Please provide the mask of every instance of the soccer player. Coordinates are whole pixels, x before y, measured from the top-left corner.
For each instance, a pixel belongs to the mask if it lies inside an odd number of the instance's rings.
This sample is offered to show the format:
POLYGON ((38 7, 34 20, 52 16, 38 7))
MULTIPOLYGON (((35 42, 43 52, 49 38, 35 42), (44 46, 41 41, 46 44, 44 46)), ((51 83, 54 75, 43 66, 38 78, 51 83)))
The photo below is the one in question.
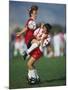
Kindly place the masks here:
POLYGON ((27 63, 28 71, 28 80, 30 81, 37 80, 38 82, 39 78, 39 77, 37 73, 37 70, 36 70, 34 65, 37 60, 39 60, 40 57, 43 56, 43 51, 44 47, 48 45, 50 42, 50 40, 48 42, 48 38, 49 40, 50 38, 49 33, 50 28, 51 30, 51 25, 47 24, 45 24, 46 28, 45 26, 46 30, 47 32, 48 30, 48 35, 46 39, 42 40, 44 39, 42 39, 41 45, 33 50, 30 54, 30 57, 27 63))
POLYGON ((60 55, 60 45, 61 43, 59 34, 55 32, 53 37, 53 41, 54 51, 54 55, 55 57, 59 57, 60 55), (57 41, 57 42, 56 43, 56 41, 57 41), (58 44, 57 45, 57 43, 58 43, 58 44))
POLYGON ((37 16, 38 6, 34 5, 30 7, 32 8, 29 9, 29 18, 25 26, 22 30, 22 31, 17 33, 18 36, 22 34, 23 33, 25 33, 24 39, 25 37, 25 42, 28 48, 29 48, 29 45, 28 44, 33 36, 34 31, 36 28, 36 24, 35 20, 37 16))

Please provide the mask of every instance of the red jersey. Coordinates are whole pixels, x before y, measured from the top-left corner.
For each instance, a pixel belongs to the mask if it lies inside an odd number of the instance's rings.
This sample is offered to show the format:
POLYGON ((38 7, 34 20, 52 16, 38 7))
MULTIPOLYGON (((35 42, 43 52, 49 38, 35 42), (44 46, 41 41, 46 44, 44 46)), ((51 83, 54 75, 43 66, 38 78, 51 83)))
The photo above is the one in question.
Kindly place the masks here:
POLYGON ((28 20, 26 24, 27 30, 25 36, 25 42, 27 46, 29 42, 33 36, 34 30, 29 28, 28 24, 29 24, 30 21, 35 21, 32 19, 28 19, 28 20))

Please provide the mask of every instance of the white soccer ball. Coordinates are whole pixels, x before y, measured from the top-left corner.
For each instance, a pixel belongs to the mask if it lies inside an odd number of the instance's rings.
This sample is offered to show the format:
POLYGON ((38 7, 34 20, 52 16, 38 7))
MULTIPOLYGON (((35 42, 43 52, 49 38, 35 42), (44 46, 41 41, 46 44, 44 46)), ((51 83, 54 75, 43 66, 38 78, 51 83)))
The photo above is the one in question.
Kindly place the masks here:
POLYGON ((33 21, 29 21, 28 25, 29 29, 31 29, 35 30, 36 28, 36 23, 33 21))

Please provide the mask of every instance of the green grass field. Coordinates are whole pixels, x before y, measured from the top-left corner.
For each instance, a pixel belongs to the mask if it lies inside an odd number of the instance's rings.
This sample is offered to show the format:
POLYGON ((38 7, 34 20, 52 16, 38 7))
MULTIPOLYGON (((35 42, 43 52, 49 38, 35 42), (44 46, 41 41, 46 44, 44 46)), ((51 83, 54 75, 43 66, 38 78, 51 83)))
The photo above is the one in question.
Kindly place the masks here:
POLYGON ((37 62, 35 65, 37 69, 40 76, 41 82, 38 84, 34 85, 30 85, 28 84, 26 79, 27 75, 27 65, 26 67, 27 61, 25 61, 24 62, 23 57, 19 56, 15 57, 13 57, 11 61, 10 59, 9 67, 10 67, 9 71, 10 69, 9 73, 10 71, 9 75, 10 73, 9 77, 10 79, 9 83, 10 82, 9 88, 15 89, 18 88, 28 88, 37 87, 41 87, 56 86, 61 86, 66 85, 66 62, 65 57, 53 58, 47 58, 43 57, 38 61, 37 62))

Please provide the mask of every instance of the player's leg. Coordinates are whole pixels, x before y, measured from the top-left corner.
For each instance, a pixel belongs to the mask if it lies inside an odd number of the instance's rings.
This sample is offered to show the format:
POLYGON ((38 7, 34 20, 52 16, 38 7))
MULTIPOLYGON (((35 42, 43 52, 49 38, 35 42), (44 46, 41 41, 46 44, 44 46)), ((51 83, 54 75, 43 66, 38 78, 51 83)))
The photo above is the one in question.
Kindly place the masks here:
POLYGON ((27 50, 27 54, 28 54, 32 51, 39 46, 38 43, 32 43, 31 47, 27 50))
POLYGON ((31 78, 36 78, 35 71, 34 62, 35 64, 35 59, 32 57, 31 56, 28 62, 27 61, 28 72, 28 76, 29 80, 31 78))
POLYGON ((39 61, 39 58, 43 55, 39 48, 36 48, 31 54, 30 52, 31 57, 28 62, 27 64, 28 68, 28 77, 31 77, 29 78, 33 77, 34 78, 35 76, 36 79, 36 83, 38 81, 39 84, 39 76, 36 69, 35 70, 34 64, 38 59, 39 61))
POLYGON ((15 57, 18 53, 19 46, 19 42, 15 42, 14 45, 14 55, 15 57))
POLYGON ((32 57, 31 57, 28 62, 27 64, 28 68, 28 83, 32 84, 39 83, 40 80, 38 74, 37 75, 37 70, 35 68, 34 63, 37 61, 32 57))
POLYGON ((31 45, 30 43, 31 46, 27 49, 27 54, 28 54, 32 51, 39 46, 40 42, 38 40, 34 39, 30 41, 31 45))
POLYGON ((20 43, 20 46, 19 51, 21 55, 24 55, 24 52, 27 51, 27 47, 23 39, 20 43))
POLYGON ((40 42, 38 40, 34 39, 30 42, 31 44, 30 48, 27 49, 25 55, 24 54, 24 59, 25 59, 27 55, 33 51, 33 50, 39 46, 40 42))
POLYGON ((19 48, 19 51, 20 55, 24 55, 24 53, 23 48, 19 48))
POLYGON ((38 74, 37 69, 35 69, 36 81, 38 84, 40 82, 40 78, 38 74))

